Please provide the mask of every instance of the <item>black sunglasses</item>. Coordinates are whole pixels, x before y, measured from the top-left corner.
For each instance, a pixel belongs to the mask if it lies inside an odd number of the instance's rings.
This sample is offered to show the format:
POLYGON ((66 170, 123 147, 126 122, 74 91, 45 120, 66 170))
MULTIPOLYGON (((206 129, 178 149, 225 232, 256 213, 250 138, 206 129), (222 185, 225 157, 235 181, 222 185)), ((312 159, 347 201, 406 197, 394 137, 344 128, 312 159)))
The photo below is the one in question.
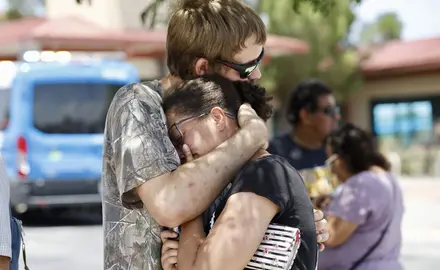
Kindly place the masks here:
MULTIPOLYGON (((191 116, 180 120, 171 125, 169 129, 168 130, 168 134, 170 139, 172 143, 176 149, 180 149, 183 145, 184 137, 183 138, 183 133, 180 129, 179 126, 184 123, 188 121, 198 119, 207 115, 208 115, 208 113, 204 113, 196 116, 191 116)), ((228 112, 225 112, 225 115, 230 118, 234 120, 237 118, 232 114, 228 112)))
POLYGON ((321 112, 328 116, 333 117, 340 114, 340 108, 337 106, 328 106, 323 108, 319 108, 315 111, 320 112, 321 112))
POLYGON ((220 60, 215 61, 226 66, 233 69, 239 73, 240 77, 240 78, 245 79, 249 77, 252 73, 260 64, 264 56, 264 47, 258 57, 258 58, 247 63, 241 64, 220 60))

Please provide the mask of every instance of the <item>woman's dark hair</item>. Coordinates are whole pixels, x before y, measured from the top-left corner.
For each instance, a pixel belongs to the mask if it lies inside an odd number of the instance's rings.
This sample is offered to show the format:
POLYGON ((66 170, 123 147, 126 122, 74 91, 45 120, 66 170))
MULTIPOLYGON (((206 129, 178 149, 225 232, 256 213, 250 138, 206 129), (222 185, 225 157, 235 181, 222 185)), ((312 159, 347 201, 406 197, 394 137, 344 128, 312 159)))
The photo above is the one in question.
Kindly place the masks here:
POLYGON ((344 160, 347 165, 349 171, 354 174, 370 169, 371 166, 377 166, 387 171, 391 170, 391 165, 384 155, 380 153, 374 139, 373 135, 364 130, 361 129, 350 123, 346 123, 340 128, 334 132, 327 138, 327 142, 330 146, 333 153, 337 155, 344 160))
POLYGON ((217 74, 213 74, 194 79, 184 81, 175 88, 166 93, 162 103, 165 111, 171 110, 176 113, 187 116, 195 115, 209 112, 213 107, 219 107, 235 115, 236 115, 241 104, 245 103, 249 103, 256 112, 260 118, 266 121, 272 116, 273 110, 273 106, 269 103, 272 99, 264 88, 248 82, 240 81, 234 82, 217 74))

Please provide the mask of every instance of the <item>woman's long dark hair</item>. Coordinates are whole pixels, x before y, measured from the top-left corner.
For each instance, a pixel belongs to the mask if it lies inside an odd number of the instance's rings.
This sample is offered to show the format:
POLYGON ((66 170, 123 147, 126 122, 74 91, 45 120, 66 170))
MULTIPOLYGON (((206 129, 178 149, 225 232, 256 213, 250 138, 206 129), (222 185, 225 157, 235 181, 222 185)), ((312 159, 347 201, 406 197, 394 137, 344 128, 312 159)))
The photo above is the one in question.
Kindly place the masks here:
POLYGON ((345 161, 350 172, 354 174, 370 169, 371 166, 377 166, 387 171, 391 170, 391 164, 384 155, 380 153, 374 139, 374 136, 366 131, 359 128, 352 124, 347 123, 333 133, 328 137, 327 142, 330 146, 332 151, 345 161))
POLYGON ((170 110, 179 115, 189 116, 207 113, 214 107, 219 107, 235 115, 236 115, 241 104, 245 103, 249 103, 261 118, 266 122, 272 115, 273 111, 273 107, 270 103, 272 97, 268 95, 267 91, 263 88, 249 82, 241 81, 234 82, 217 74, 213 74, 194 79, 184 81, 175 88, 166 93, 163 100, 163 107, 166 112, 170 110))

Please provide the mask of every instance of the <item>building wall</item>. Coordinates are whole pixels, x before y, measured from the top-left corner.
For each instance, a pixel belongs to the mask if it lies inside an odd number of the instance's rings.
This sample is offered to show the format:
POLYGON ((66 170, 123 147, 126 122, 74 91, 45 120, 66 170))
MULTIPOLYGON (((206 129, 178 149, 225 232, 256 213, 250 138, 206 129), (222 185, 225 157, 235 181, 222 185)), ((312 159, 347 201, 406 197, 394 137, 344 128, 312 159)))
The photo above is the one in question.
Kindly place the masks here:
POLYGON ((430 74, 407 76, 365 82, 363 89, 352 94, 348 104, 349 110, 348 121, 368 130, 372 130, 372 101, 383 103, 400 104, 399 107, 394 107, 395 113, 400 111, 399 116, 395 115, 393 126, 388 126, 389 116, 385 115, 381 119, 380 112, 375 116, 378 124, 383 123, 379 129, 386 127, 394 129, 391 133, 385 132, 381 134, 376 129, 376 136, 380 149, 391 159, 393 171, 398 174, 419 175, 431 175, 440 176, 440 105, 440 78, 439 74, 432 73, 430 74), (399 110, 411 110, 414 114, 414 107, 407 107, 417 101, 428 101, 431 105, 431 115, 419 116, 403 113, 399 110), (416 120, 414 117, 421 117, 416 120))
POLYGON ((129 59, 129 62, 134 65, 137 69, 141 80, 148 80, 157 79, 161 78, 168 73, 168 71, 166 67, 166 62, 161 59, 153 59, 139 58, 135 58, 133 59, 129 59))
MULTIPOLYGON (((121 23, 120 27, 124 29, 138 29, 145 28, 140 19, 140 15, 144 8, 150 4, 153 0, 118 0, 119 8, 121 16, 120 23, 121 23)), ((168 16, 170 12, 170 5, 167 0, 165 0, 166 2, 159 7, 157 14, 157 18, 156 23, 154 29, 166 29, 168 21, 168 16)), ((145 25, 149 25, 149 21, 147 21, 145 25)))
MULTIPOLYGON (((77 4, 76 0, 46 0, 46 16, 49 18, 56 18, 68 16, 75 16, 95 23, 105 28, 118 29, 139 29, 144 27, 141 22, 140 15, 146 6, 152 2, 152 0, 84 0, 82 4, 77 4)), ((163 19, 164 21, 170 7, 166 4, 161 6, 159 13, 159 21, 163 19)), ((159 24, 158 27, 163 28, 165 24, 159 24)))
MULTIPOLYGON (((140 29, 144 28, 141 21, 140 16, 145 7, 153 1, 151 0, 89 0, 85 0, 82 4, 78 5, 76 0, 46 0, 46 14, 47 18, 57 18, 69 16, 78 17, 96 24, 102 27, 112 29, 140 29)), ((137 58, 129 60, 138 68, 141 79, 149 79, 158 78, 166 74, 166 70, 164 70, 164 59, 154 59, 137 58)), ((169 5, 166 3, 161 6, 158 13, 159 22, 156 28, 164 28, 167 15, 169 11, 169 5)))
POLYGON ((119 0, 90 0, 91 4, 86 0, 81 5, 77 4, 76 0, 46 0, 46 15, 48 19, 70 16, 81 18, 106 28, 114 28, 116 29, 121 28, 122 24, 121 18, 121 13, 119 9, 119 0))
POLYGON ((440 95, 440 74, 427 74, 423 75, 420 75, 401 77, 371 81, 366 81, 362 89, 353 93, 350 98, 348 104, 349 113, 348 118, 349 121, 356 124, 361 127, 366 129, 371 130, 371 110, 370 105, 372 100, 378 98, 408 98, 432 95, 440 95))

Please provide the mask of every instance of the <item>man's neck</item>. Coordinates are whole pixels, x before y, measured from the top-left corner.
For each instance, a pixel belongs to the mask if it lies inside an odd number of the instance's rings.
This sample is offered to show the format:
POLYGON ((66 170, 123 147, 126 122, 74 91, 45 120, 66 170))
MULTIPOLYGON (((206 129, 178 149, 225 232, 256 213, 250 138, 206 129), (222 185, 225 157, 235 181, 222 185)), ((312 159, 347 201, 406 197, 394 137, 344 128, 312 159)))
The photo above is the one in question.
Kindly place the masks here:
POLYGON ((312 130, 308 130, 306 127, 298 126, 292 130, 291 137, 294 142, 303 147, 309 149, 319 149, 323 147, 323 141, 319 135, 314 131, 312 130))
POLYGON ((178 83, 182 81, 181 79, 175 76, 173 76, 169 74, 160 80, 160 83, 162 88, 165 94, 167 90, 169 90, 176 86, 178 83))

